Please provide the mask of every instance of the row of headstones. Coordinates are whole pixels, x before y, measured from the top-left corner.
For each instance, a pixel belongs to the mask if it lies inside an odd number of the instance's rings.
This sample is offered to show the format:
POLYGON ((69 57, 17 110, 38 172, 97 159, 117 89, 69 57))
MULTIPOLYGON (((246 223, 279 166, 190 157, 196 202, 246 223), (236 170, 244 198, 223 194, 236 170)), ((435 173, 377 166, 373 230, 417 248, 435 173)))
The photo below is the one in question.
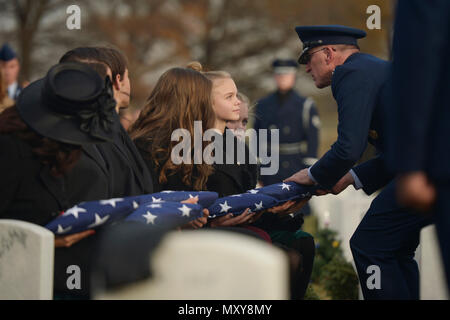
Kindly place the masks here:
MULTIPOLYGON (((368 196, 362 191, 357 191, 351 188, 349 188, 338 195, 329 195, 318 197, 313 197, 310 201, 313 212, 318 218, 320 228, 329 228, 338 232, 344 256, 348 261, 354 264, 352 255, 349 244, 350 238, 368 209, 375 196, 368 196)), ((432 225, 422 229, 420 244, 416 252, 415 258, 418 263, 420 272, 420 296, 422 300, 436 300, 449 299, 449 294, 446 285, 444 272, 438 243, 435 232, 435 227, 432 225)), ((362 298, 361 291, 360 292, 360 298, 362 298)))
MULTIPOLYGON (((126 286, 117 291, 96 291, 94 298, 99 299, 215 299, 227 300, 232 299, 258 300, 289 299, 288 275, 288 260, 283 251, 262 241, 234 233, 219 231, 197 232, 193 231, 169 232, 152 255, 152 264, 153 276, 147 280, 126 286)), ((14 220, 0 220, 0 299, 53 299, 53 289, 54 235, 46 229, 30 223, 14 220)))
MULTIPOLYGON (((146 284, 140 284, 143 288, 126 291, 135 298, 139 296, 150 298, 182 298, 188 296, 192 299, 196 298, 213 297, 226 299, 229 291, 230 298, 237 299, 236 292, 243 298, 283 299, 287 297, 287 261, 279 250, 234 235, 229 238, 227 234, 205 233, 193 233, 173 234, 165 240, 159 251, 160 253, 154 261, 160 265, 153 280, 146 284), (168 266, 185 265, 183 273, 168 266), (248 290, 236 290, 233 286, 252 288, 248 290), (199 276, 210 280, 202 282, 195 281, 199 276), (246 263, 235 264, 228 261, 240 261, 245 258, 246 263), (241 243, 246 241, 250 241, 250 247, 241 243), (193 259, 191 254, 198 254, 198 259, 193 259), (209 259, 209 263, 204 263, 205 256, 209 259), (209 241, 204 241, 203 237, 210 237, 209 241), (186 267, 187 260, 191 265, 186 267), (180 277, 172 277, 176 273, 180 277), (250 284, 243 287, 242 283, 250 284), (202 283, 209 284, 202 287, 202 283)), ((29 223, 13 220, 0 220, 0 299, 52 299, 54 245, 54 235, 46 229, 29 223)), ((337 231, 341 241, 344 255, 348 261, 353 261, 349 245, 350 238, 368 208, 373 197, 368 197, 361 191, 347 190, 338 196, 313 197, 310 204, 318 217, 321 228, 330 228, 337 231)), ((421 299, 448 299, 449 295, 445 286, 444 276, 439 249, 433 225, 423 229, 421 233, 421 244, 416 253, 421 275, 421 299)))

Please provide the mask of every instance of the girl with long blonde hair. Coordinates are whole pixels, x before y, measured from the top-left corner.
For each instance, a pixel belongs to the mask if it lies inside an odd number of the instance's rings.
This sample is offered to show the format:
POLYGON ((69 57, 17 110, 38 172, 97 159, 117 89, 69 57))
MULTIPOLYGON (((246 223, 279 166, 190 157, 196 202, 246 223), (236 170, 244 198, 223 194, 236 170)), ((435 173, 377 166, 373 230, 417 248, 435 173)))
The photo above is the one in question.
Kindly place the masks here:
MULTIPOLYGON (((222 217, 224 223, 230 222, 239 217, 241 223, 250 222, 246 227, 286 250, 292 256, 297 258, 300 262, 293 263, 291 273, 291 299, 300 299, 304 297, 311 276, 315 250, 315 245, 312 237, 301 230, 294 230, 293 227, 299 225, 298 221, 301 217, 292 218, 286 214, 298 211, 306 202, 306 200, 298 203, 292 201, 258 214, 245 212, 240 216, 232 218, 222 217)), ((239 121, 240 117, 242 101, 240 100, 236 84, 229 73, 224 71, 208 71, 202 73, 212 81, 212 101, 215 114, 214 128, 223 134, 224 144, 224 155, 226 151, 225 136, 229 130, 227 126, 230 121, 239 121)), ((224 196, 241 193, 256 187, 258 172, 257 165, 249 163, 250 153, 246 147, 245 163, 239 163, 236 158, 233 164, 224 164, 214 165, 215 172, 209 177, 207 185, 209 191, 215 191, 224 196)), ((202 71, 201 63, 194 62, 189 65, 197 70, 202 71)), ((238 137, 234 138, 234 145, 238 144, 238 137)), ((234 152, 236 156, 236 147, 234 152)))

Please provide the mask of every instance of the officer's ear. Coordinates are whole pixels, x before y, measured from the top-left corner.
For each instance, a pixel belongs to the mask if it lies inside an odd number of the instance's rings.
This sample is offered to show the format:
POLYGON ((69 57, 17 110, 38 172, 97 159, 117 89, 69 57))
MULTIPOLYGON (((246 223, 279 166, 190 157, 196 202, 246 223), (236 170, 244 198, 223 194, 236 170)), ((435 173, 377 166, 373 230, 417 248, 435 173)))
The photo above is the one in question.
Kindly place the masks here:
POLYGON ((336 52, 336 48, 332 47, 327 47, 325 51, 326 55, 326 62, 327 64, 331 63, 331 62, 334 58, 334 56, 336 52))
POLYGON ((332 59, 332 52, 330 47, 327 47, 325 51, 326 59, 326 63, 329 64, 332 59))

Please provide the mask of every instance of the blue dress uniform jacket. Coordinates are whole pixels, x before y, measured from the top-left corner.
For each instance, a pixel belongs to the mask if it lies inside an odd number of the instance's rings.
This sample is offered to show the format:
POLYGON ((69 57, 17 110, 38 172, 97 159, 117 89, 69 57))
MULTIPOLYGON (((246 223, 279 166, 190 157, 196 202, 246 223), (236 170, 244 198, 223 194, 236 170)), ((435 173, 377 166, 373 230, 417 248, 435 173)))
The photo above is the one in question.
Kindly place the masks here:
POLYGON ((387 149, 394 137, 393 135, 392 126, 397 125, 394 116, 395 105, 392 100, 393 94, 393 83, 390 64, 388 64, 386 78, 380 87, 377 95, 368 130, 368 141, 375 146, 378 152, 378 156, 353 168, 366 193, 370 194, 384 187, 380 194, 373 200, 369 209, 355 231, 350 241, 350 245, 361 284, 362 291, 365 299, 419 299, 419 272, 413 255, 419 243, 421 229, 431 223, 431 219, 416 214, 410 209, 400 206, 396 201, 394 172, 386 165, 387 149), (367 268, 374 265, 379 266, 381 273, 381 288, 374 289, 367 285, 368 277, 367 268))
POLYGON ((397 121, 393 127, 395 133, 391 151, 394 157, 390 159, 390 165, 398 172, 426 171, 432 179, 438 182, 450 182, 450 149, 448 145, 448 138, 450 134, 450 65, 448 60, 450 52, 450 22, 450 3, 446 0, 429 2, 413 1, 409 3, 399 2, 400 9, 397 23, 399 27, 397 31, 398 35, 394 44, 394 54, 403 57, 394 63, 394 76, 396 112, 397 121), (419 39, 421 46, 415 46, 410 42, 419 39))
MULTIPOLYGON (((309 166, 316 160, 317 156, 320 122, 317 110, 312 99, 302 97, 295 90, 291 90, 284 95, 276 92, 260 100, 257 105, 254 125, 254 129, 258 132, 259 129, 279 129, 279 170, 277 174, 273 175, 262 175, 260 178, 264 185, 276 183, 302 169, 309 166)), ((267 145, 270 152, 270 138, 267 145)), ((262 137, 258 135, 258 141, 262 137)))
POLYGON ((363 187, 362 187, 366 194, 371 194, 387 185, 394 177, 394 171, 386 165, 386 153, 392 139, 392 131, 390 127, 394 119, 394 106, 392 102, 393 94, 391 72, 388 78, 382 87, 379 96, 379 102, 373 113, 369 131, 368 142, 376 148, 377 152, 377 156, 353 168, 363 187))
POLYGON ((446 0, 425 1, 413 0, 399 1, 395 28, 396 32, 394 39, 394 62, 393 67, 396 113, 396 120, 391 127, 394 133, 392 143, 389 148, 388 165, 397 172, 404 173, 419 171, 425 172, 437 189, 437 198, 433 210, 433 215, 447 277, 447 284, 450 289, 450 161, 450 149, 448 140, 450 135, 450 2, 446 0), (419 41, 419 46, 414 46, 414 42, 419 41))
POLYGON ((368 54, 356 53, 347 58, 343 65, 336 67, 332 79, 332 92, 338 106, 338 138, 329 151, 311 167, 310 171, 315 180, 324 188, 330 189, 348 172, 362 155, 367 145, 368 137, 372 131, 374 140, 382 140, 379 129, 380 125, 373 117, 377 108, 381 103, 381 94, 383 86, 389 75, 390 63, 368 54))
MULTIPOLYGON (((392 83, 390 63, 365 54, 356 53, 350 56, 343 65, 336 68, 332 80, 332 91, 338 105, 339 116, 338 139, 329 152, 310 169, 310 173, 323 187, 331 188, 353 165, 359 159, 365 148, 368 136, 370 142, 375 145, 379 153, 377 157, 360 165, 353 169, 356 175, 355 183, 361 182, 366 193, 370 194, 381 187, 385 187, 372 203, 350 240, 350 245, 362 290, 365 299, 419 299, 419 271, 414 255, 420 239, 420 230, 431 222, 429 218, 416 214, 409 209, 398 205, 395 192, 396 188, 394 176, 384 161, 387 155, 386 148, 394 138, 391 129, 399 124, 401 120, 393 121, 395 105, 392 101, 392 83), (374 266, 378 267, 378 285, 373 282, 373 272, 369 271, 374 266)), ((336 33, 336 27, 322 26, 320 27, 298 27, 299 35, 302 41, 315 40, 303 32, 321 32, 321 42, 329 43, 328 33, 336 33)), ((402 61, 416 50, 412 47, 401 55, 395 57, 394 61, 402 61)), ((410 27, 406 32, 412 37, 407 43, 416 43, 418 33, 410 27)), ((414 72, 415 66, 421 63, 420 59, 406 63, 409 72, 414 72)), ((422 94, 411 89, 407 94, 412 96, 422 94)), ((422 12, 416 2, 414 11, 419 15, 422 12)), ((407 21, 419 21, 423 18, 415 17, 407 21)), ((421 91, 420 85, 416 90, 421 91)))

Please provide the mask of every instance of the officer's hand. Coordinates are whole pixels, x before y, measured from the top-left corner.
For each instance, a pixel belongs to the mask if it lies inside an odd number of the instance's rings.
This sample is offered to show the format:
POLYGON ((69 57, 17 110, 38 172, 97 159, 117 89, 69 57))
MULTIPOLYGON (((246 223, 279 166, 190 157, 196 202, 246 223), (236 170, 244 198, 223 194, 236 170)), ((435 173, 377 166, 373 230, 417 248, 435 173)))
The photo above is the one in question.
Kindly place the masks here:
POLYGON ((354 182, 355 182, 353 177, 349 172, 346 174, 332 187, 331 192, 336 195, 340 193, 344 190, 350 185, 354 184, 354 182))
POLYGON ((307 168, 306 168, 299 171, 290 177, 284 180, 283 182, 291 182, 289 181, 295 182, 302 185, 313 185, 315 184, 313 180, 309 177, 307 168))
POLYGON ((399 202, 403 205, 423 212, 430 211, 436 199, 436 190, 435 188, 428 179, 425 173, 421 171, 401 175, 398 179, 397 186, 397 198, 399 202))

